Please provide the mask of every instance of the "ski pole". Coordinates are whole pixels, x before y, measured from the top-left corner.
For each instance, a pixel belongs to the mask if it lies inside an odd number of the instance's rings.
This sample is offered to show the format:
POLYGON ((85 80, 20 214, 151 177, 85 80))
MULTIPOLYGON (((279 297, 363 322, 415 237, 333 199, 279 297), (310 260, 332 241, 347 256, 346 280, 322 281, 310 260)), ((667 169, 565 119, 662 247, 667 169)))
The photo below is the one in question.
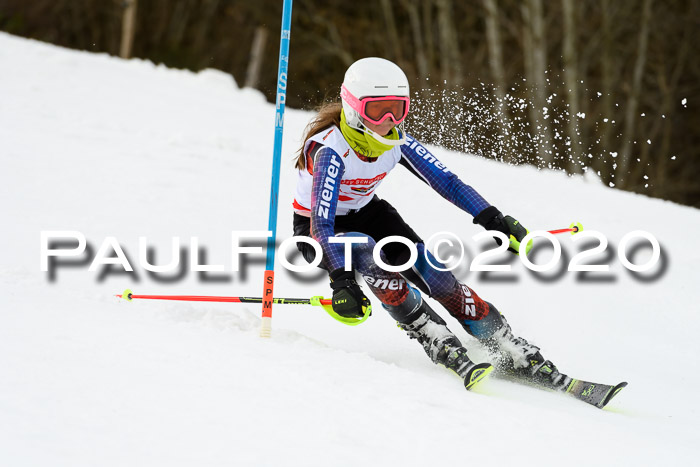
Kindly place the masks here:
MULTIPOLYGON (((136 299, 165 300, 184 301, 213 302, 242 303, 262 303, 262 297, 244 297, 222 296, 206 296, 184 295, 137 295, 128 289, 121 294, 116 294, 115 297, 123 298, 129 301, 136 299)), ((316 304, 314 299, 294 298, 272 298, 274 304, 316 304)), ((318 304, 323 305, 331 305, 332 299, 319 298, 318 304)))
POLYGON ((572 235, 579 232, 583 230, 582 224, 575 222, 571 224, 569 228, 550 230, 549 229, 548 233, 553 234, 558 234, 562 233, 571 232, 572 235))
MULTIPOLYGON (((263 303, 263 297, 244 297, 222 296, 169 295, 136 295, 130 289, 126 289, 122 294, 115 294, 116 297, 131 301, 137 299, 160 300, 204 302, 245 303, 263 303)), ((349 318, 341 316, 334 312, 332 308, 332 300, 324 298, 321 296, 315 296, 310 298, 272 298, 273 303, 278 304, 301 305, 310 305, 322 307, 330 316, 344 324, 354 326, 363 322, 371 315, 371 308, 370 306, 364 316, 357 318, 349 318)))

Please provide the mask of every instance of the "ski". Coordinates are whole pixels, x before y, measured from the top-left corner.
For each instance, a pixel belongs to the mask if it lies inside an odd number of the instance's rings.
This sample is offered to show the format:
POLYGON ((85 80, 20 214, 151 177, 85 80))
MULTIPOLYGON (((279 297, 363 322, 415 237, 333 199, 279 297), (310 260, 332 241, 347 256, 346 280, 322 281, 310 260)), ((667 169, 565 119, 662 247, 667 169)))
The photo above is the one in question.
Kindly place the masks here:
POLYGON ((464 378, 464 385, 466 390, 471 390, 472 387, 490 374, 494 370, 493 366, 487 363, 482 363, 473 366, 467 373, 464 378))
POLYGON ((547 390, 561 392, 601 409, 607 405, 628 383, 622 382, 616 385, 601 384, 570 377, 560 372, 552 362, 544 359, 538 350, 534 355, 527 356, 528 365, 515 367, 512 358, 502 358, 496 365, 498 375, 507 380, 547 390))
MULTIPOLYGON (((616 385, 610 385, 592 382, 568 377, 562 374, 555 384, 553 381, 540 378, 538 374, 527 376, 520 374, 518 375, 501 373, 500 376, 511 381, 532 386, 541 389, 562 392, 576 399, 587 403, 601 409, 607 405, 628 383, 622 382, 616 385)), ((542 366, 549 371, 549 366, 542 366)))
POLYGON ((564 392, 570 395, 577 399, 585 402, 601 409, 607 405, 617 393, 627 386, 628 382, 622 382, 614 386, 610 385, 589 382, 587 381, 572 379, 564 392))
MULTIPOLYGON (((576 399, 587 403, 601 409, 607 405, 620 391, 629 384, 626 382, 622 382, 616 385, 610 385, 586 381, 568 377, 563 374, 561 379, 555 385, 550 381, 546 381, 534 375, 529 377, 521 374, 505 373, 502 371, 498 371, 498 376, 506 380, 542 389, 564 393, 576 399)), ((469 389, 486 375, 481 376, 477 373, 473 375, 470 373, 465 379, 465 387, 469 389), (479 378, 472 381, 470 380, 477 377, 479 378)), ((487 371, 489 372, 494 368, 491 368, 487 371)), ((477 368, 475 367, 473 373, 477 368)))

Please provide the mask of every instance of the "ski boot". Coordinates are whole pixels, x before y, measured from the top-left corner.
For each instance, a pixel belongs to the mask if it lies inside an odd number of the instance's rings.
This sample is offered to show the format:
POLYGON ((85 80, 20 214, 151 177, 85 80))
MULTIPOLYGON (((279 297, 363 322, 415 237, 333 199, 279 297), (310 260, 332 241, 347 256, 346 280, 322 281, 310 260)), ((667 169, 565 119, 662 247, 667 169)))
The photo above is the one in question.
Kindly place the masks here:
POLYGON ((496 368, 499 373, 506 377, 549 389, 566 391, 572 381, 570 377, 560 372, 552 362, 544 358, 540 352, 540 348, 530 343, 523 338, 515 336, 506 320, 494 306, 489 303, 490 311, 487 317, 483 318, 484 323, 473 322, 467 329, 470 334, 475 335, 496 359, 496 368), (479 333, 480 329, 487 331, 479 333))
POLYGON ((416 317, 408 323, 397 322, 399 327, 406 331, 409 337, 418 340, 431 360, 436 364, 440 364, 451 370, 461 377, 464 381, 465 388, 469 390, 492 371, 493 367, 488 363, 477 364, 471 361, 467 355, 467 351, 456 336, 448 329, 444 320, 418 295, 419 305, 409 315, 416 317))
POLYGON ((622 382, 616 385, 599 384, 573 378, 561 373, 553 363, 543 357, 538 347, 521 338, 514 335, 510 326, 505 319, 494 306, 489 303, 490 310, 487 316, 478 321, 464 321, 464 327, 469 333, 481 341, 496 359, 495 365, 498 373, 508 379, 542 388, 563 392, 577 399, 599 408, 605 407, 616 394, 627 386, 627 382, 622 382))

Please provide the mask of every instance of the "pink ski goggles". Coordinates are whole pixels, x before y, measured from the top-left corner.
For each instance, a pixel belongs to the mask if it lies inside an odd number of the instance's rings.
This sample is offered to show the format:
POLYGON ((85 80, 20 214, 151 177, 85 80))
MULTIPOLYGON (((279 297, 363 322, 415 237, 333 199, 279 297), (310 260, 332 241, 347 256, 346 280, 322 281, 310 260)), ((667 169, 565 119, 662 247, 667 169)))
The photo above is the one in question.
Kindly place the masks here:
POLYGON ((367 97, 360 99, 351 94, 345 86, 341 86, 341 98, 345 100, 353 110, 357 111, 361 117, 373 124, 378 125, 390 118, 394 124, 400 124, 407 116, 410 102, 409 97, 403 96, 395 96, 367 97))

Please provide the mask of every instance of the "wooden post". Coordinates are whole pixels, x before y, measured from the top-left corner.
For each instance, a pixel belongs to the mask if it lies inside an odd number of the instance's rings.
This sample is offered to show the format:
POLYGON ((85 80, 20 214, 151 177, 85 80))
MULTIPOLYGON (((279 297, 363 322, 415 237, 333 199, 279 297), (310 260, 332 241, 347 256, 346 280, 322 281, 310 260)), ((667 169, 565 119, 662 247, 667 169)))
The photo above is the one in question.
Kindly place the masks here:
POLYGON ((123 10, 122 33, 120 51, 120 57, 128 60, 131 56, 135 30, 135 20, 138 0, 123 0, 123 10))
POLYGON ((265 44, 267 39, 268 32, 265 27, 259 26, 256 29, 251 49, 249 65, 248 65, 244 87, 257 88, 259 80, 260 72, 264 55, 265 44))

